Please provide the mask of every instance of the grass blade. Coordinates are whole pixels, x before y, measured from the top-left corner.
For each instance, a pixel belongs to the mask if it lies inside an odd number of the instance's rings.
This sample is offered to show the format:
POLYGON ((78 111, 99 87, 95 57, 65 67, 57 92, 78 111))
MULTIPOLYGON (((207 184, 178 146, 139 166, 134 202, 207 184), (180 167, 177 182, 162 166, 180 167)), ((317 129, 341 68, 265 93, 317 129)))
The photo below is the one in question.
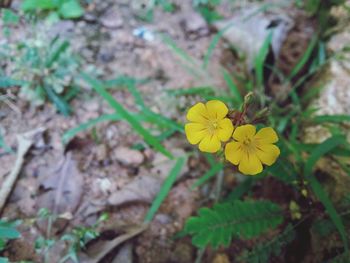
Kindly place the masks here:
POLYGON ((254 184, 256 180, 255 178, 250 178, 250 177, 246 179, 234 188, 232 192, 230 193, 225 201, 226 202, 232 202, 232 201, 240 199, 243 195, 249 191, 254 184))
POLYGON ((69 116, 71 112, 71 109, 67 102, 57 94, 56 94, 50 86, 46 85, 44 85, 44 88, 50 101, 52 101, 58 110, 65 116, 69 116))
MULTIPOLYGON (((271 31, 270 31, 259 51, 259 52, 255 60, 254 66, 255 66, 256 81, 257 85, 259 88, 263 88, 264 84, 264 68, 265 60, 270 48, 270 45, 272 41, 273 32, 271 31)), ((263 92, 260 93, 263 94, 263 92)))
POLYGON ((350 115, 322 115, 318 116, 315 116, 312 121, 316 123, 323 123, 327 122, 332 123, 337 123, 350 122, 350 115))
POLYGON ((237 86, 234 82, 232 78, 226 69, 223 69, 222 73, 223 73, 224 80, 225 80, 228 87, 235 101, 238 105, 236 106, 240 106, 243 102, 243 99, 237 86))
POLYGON ((224 166, 220 163, 216 163, 200 178, 191 186, 191 190, 197 187, 198 187, 206 182, 211 178, 217 174, 218 172, 222 170, 224 166))
POLYGON ((168 176, 165 180, 158 194, 154 200, 152 204, 145 217, 144 222, 147 223, 151 222, 154 216, 158 210, 160 206, 168 194, 176 180, 176 179, 180 173, 182 168, 185 163, 186 159, 185 157, 182 157, 178 158, 175 164, 170 172, 168 176))
POLYGON ((106 91, 102 84, 97 80, 92 78, 83 72, 82 77, 83 79, 92 85, 93 89, 105 99, 115 110, 121 117, 131 125, 133 129, 137 132, 144 138, 145 142, 152 146, 157 150, 162 153, 167 157, 172 158, 172 154, 161 144, 157 138, 156 138, 145 129, 135 117, 131 114, 120 104, 116 101, 108 91, 106 91))
POLYGON ((311 40, 311 41, 305 52, 302 57, 297 64, 292 70, 288 78, 287 78, 289 81, 298 74, 301 69, 302 69, 309 59, 315 46, 316 46, 318 38, 316 37, 318 36, 314 36, 311 40))
POLYGON ((327 194, 322 187, 322 186, 318 181, 314 175, 313 177, 312 171, 313 167, 320 158, 325 155, 338 146, 344 143, 345 139, 343 136, 335 136, 328 139, 317 147, 315 148, 306 162, 304 171, 305 175, 309 182, 312 189, 316 196, 317 196, 324 206, 331 219, 339 232, 343 242, 346 251, 348 251, 348 241, 346 232, 345 227, 341 218, 327 194))
POLYGON ((25 83, 24 81, 16 80, 9 77, 4 76, 0 76, 0 88, 8 88, 16 86, 20 86, 25 83))
POLYGON ((166 91, 166 93, 172 96, 179 96, 194 95, 207 96, 212 95, 212 97, 215 93, 214 89, 212 87, 208 86, 200 86, 196 87, 193 87, 181 89, 171 89, 166 91))
POLYGON ((77 134, 90 128, 101 122, 108 121, 117 121, 122 119, 119 115, 115 114, 106 114, 96 118, 92 119, 73 128, 67 131, 63 134, 62 139, 63 143, 65 144, 71 139, 77 135, 77 134))

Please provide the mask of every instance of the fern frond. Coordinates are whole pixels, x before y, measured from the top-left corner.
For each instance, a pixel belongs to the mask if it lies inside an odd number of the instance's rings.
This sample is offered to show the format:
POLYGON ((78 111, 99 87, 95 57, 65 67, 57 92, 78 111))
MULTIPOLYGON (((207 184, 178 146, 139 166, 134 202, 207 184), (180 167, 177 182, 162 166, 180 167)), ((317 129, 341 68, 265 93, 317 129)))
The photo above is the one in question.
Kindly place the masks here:
POLYGON ((281 251, 283 247, 295 239, 295 233, 294 229, 292 225, 288 225, 284 231, 280 234, 269 241, 261 243, 256 246, 251 250, 244 250, 242 254, 238 259, 239 262, 254 263, 265 263, 269 262, 269 258, 273 255, 277 256, 281 254, 281 251))
POLYGON ((231 242, 233 236, 248 239, 259 235, 268 229, 277 227, 283 220, 281 208, 277 205, 268 201, 243 201, 238 200, 228 203, 216 204, 212 209, 206 208, 202 208, 199 210, 198 217, 192 217, 187 220, 185 227, 186 233, 193 235, 192 242, 195 245, 202 248, 210 244, 215 248, 221 245, 228 246, 231 242))

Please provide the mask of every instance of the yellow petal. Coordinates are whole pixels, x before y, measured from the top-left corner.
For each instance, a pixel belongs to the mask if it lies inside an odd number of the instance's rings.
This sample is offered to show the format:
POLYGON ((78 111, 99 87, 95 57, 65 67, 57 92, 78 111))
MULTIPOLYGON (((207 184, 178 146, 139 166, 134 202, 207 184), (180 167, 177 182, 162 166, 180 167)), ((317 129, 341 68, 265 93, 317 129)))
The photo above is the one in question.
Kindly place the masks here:
POLYGON ((200 123, 189 123, 185 125, 185 130, 186 136, 188 140, 191 144, 197 144, 204 138, 207 133, 207 131, 204 125, 200 123))
POLYGON ((262 172, 263 169, 261 161, 258 158, 255 154, 251 154, 243 153, 242 159, 240 161, 239 166, 238 168, 241 173, 248 175, 255 175, 261 172, 262 172))
POLYGON ((236 128, 233 134, 233 138, 237 140, 238 141, 243 141, 247 138, 248 138, 252 139, 254 136, 256 132, 256 130, 255 126, 248 124, 247 125, 243 125, 236 128))
POLYGON ((206 103, 206 106, 208 113, 211 117, 212 118, 218 119, 222 119, 227 115, 228 111, 228 109, 226 105, 222 102, 218 100, 211 100, 206 103))
POLYGON ((261 146, 260 144, 257 150, 257 155, 261 162, 269 166, 273 164, 276 160, 280 154, 280 151, 278 147, 272 144, 262 144, 261 146))
POLYGON ((243 151, 240 148, 241 143, 237 142, 232 141, 232 142, 226 144, 225 149, 225 156, 227 160, 235 165, 238 165, 241 160, 243 151))
POLYGON ((256 139, 259 139, 260 142, 265 144, 274 143, 278 141, 278 137, 276 133, 273 128, 269 127, 267 127, 259 130, 255 136, 256 139))
POLYGON ((221 144, 219 140, 216 135, 210 136, 212 135, 206 135, 203 139, 199 144, 199 149, 204 152, 214 153, 221 149, 221 144))
POLYGON ((208 117, 207 109, 203 103, 197 103, 188 110, 187 116, 186 116, 188 120, 193 122, 202 123, 206 121, 208 117))
POLYGON ((232 123, 230 119, 226 118, 223 118, 225 119, 219 121, 218 124, 218 128, 217 133, 218 137, 220 140, 225 142, 231 138, 233 131, 234 128, 232 123))

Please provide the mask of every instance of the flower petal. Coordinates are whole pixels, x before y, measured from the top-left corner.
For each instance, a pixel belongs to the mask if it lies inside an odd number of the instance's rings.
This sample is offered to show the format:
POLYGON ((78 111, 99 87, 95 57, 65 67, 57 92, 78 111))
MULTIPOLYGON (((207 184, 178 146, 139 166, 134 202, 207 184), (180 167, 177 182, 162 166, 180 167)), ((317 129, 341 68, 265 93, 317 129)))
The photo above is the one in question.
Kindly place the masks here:
POLYGON ((191 144, 198 144, 207 134, 207 130, 203 124, 199 123, 189 123, 185 125, 185 130, 186 136, 188 140, 191 144))
POLYGON ((256 132, 256 130, 255 126, 248 124, 247 125, 243 125, 236 128, 233 134, 233 138, 237 140, 238 141, 243 141, 247 138, 248 138, 252 139, 254 136, 256 132))
POLYGON ((240 148, 241 143, 233 141, 228 143, 227 142, 225 149, 225 158, 230 162, 235 165, 238 165, 241 160, 243 152, 242 151, 240 148))
POLYGON ((186 116, 189 121, 200 123, 206 122, 207 118, 209 117, 205 105, 202 103, 197 103, 188 110, 187 116, 186 116))
POLYGON ((256 139, 259 139, 260 142, 265 144, 274 143, 278 141, 278 137, 276 133, 273 128, 269 127, 267 127, 259 130, 255 136, 256 139))
POLYGON ((227 115, 228 111, 228 109, 226 105, 222 102, 218 100, 211 100, 206 103, 206 106, 208 114, 212 117, 210 118, 218 119, 222 119, 227 115))
POLYGON ((261 162, 269 166, 273 164, 276 160, 280 154, 280 149, 276 146, 272 144, 263 144, 259 146, 257 150, 257 155, 261 162))
POLYGON ((239 166, 238 168, 241 173, 248 175, 255 175, 263 171, 263 167, 261 162, 255 154, 248 154, 245 152, 244 152, 241 160, 240 161, 239 166))
POLYGON ((220 150, 221 146, 220 140, 214 135, 206 135, 203 139, 199 144, 199 149, 203 152, 215 153, 216 152, 219 150, 220 150))
POLYGON ((223 119, 218 122, 218 127, 217 134, 219 139, 224 142, 230 139, 232 135, 233 131, 234 128, 232 123, 230 119, 226 118, 223 119))

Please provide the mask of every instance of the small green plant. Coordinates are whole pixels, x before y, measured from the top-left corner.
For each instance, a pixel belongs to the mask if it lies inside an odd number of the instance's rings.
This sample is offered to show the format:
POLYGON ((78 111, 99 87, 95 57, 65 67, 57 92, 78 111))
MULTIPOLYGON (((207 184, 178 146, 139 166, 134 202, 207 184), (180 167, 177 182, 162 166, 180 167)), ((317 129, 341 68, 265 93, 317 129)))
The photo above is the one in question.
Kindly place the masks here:
POLYGON ((47 100, 51 101, 62 114, 67 115, 71 112, 68 102, 78 93, 78 88, 75 77, 78 73, 80 63, 80 59, 72 50, 68 41, 55 36, 51 41, 47 41, 47 32, 42 32, 34 32, 33 36, 23 41, 12 44, 3 44, 0 48, 0 57, 7 65, 4 75, 0 77, 0 87, 5 88, 10 88, 16 86, 20 86, 19 96, 29 101, 34 105, 40 106, 47 100))
MULTIPOLYGON (((16 239, 20 237, 21 236, 17 229, 16 228, 20 222, 19 221, 13 222, 9 222, 5 220, 0 220, 0 252, 4 250, 6 246, 7 241, 12 239, 16 239)), ((8 262, 8 259, 3 257, 0 257, 0 261, 1 263, 5 263, 8 262)))
POLYGON ((108 215, 107 213, 103 213, 93 225, 88 227, 75 227, 70 233, 66 234, 61 237, 61 240, 68 242, 68 251, 66 255, 60 261, 61 263, 65 262, 70 259, 74 261, 75 262, 79 262, 78 257, 78 252, 85 248, 86 244, 90 241, 96 238, 100 235, 98 228, 102 222, 108 220, 108 215))
POLYGON ((26 12, 47 12, 51 14, 51 16, 60 17, 64 19, 72 19, 81 17, 84 13, 84 10, 80 4, 78 0, 24 0, 21 6, 22 10, 26 12))
POLYGON ((70 232, 65 234, 60 237, 51 237, 51 231, 52 225, 56 218, 48 209, 43 208, 39 210, 37 218, 39 220, 47 220, 48 224, 47 230, 46 237, 42 236, 38 237, 35 243, 35 248, 38 253, 44 256, 44 262, 50 262, 49 256, 51 248, 59 241, 63 241, 67 243, 67 247, 68 247, 66 255, 61 258, 60 262, 66 262, 67 260, 71 260, 74 262, 79 262, 78 257, 78 252, 84 249, 86 244, 93 239, 97 238, 100 234, 98 228, 102 222, 108 220, 108 214, 103 213, 93 225, 89 226, 82 226, 74 227, 70 232))
POLYGON ((221 0, 193 0, 193 5, 195 9, 199 12, 208 23, 211 23, 222 18, 222 16, 216 11, 215 7, 221 3, 221 0))

